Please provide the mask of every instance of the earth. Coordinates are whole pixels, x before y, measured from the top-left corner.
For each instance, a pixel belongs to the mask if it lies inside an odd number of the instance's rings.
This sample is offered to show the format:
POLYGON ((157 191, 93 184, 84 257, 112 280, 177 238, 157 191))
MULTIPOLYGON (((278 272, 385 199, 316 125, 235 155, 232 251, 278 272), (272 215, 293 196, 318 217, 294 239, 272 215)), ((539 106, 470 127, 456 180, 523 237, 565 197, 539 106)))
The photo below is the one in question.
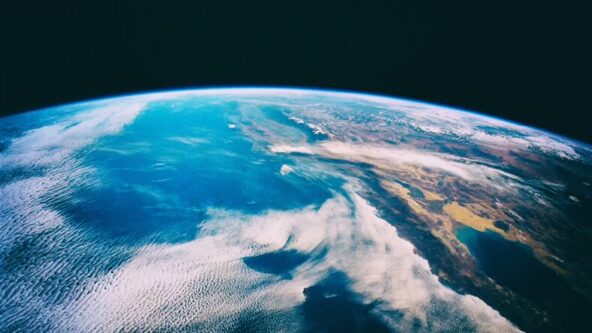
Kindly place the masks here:
POLYGON ((273 88, 232 88, 178 91, 119 97, 49 108, 0 119, 0 332, 421 332, 526 332, 587 331, 592 323, 592 146, 557 135, 487 116, 409 100, 345 92, 273 88))

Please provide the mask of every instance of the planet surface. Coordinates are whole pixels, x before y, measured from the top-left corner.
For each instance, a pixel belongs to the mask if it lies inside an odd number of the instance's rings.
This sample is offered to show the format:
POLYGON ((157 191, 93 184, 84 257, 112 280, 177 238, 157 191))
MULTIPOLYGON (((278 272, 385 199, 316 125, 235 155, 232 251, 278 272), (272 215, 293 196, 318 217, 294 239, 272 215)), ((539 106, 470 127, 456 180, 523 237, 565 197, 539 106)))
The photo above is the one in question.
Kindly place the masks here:
POLYGON ((0 332, 526 332, 588 331, 592 321, 592 146, 560 136, 487 116, 414 101, 355 93, 281 88, 232 88, 164 92, 106 99, 55 107, 0 119, 0 332))

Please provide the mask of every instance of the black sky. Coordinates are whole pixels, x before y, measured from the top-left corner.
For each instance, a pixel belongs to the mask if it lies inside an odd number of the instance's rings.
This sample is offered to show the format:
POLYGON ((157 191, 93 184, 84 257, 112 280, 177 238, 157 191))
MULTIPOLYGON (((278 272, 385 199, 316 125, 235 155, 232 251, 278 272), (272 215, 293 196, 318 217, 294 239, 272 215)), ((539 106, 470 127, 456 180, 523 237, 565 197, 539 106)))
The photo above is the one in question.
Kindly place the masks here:
POLYGON ((442 103, 495 115, 592 142, 591 118, 592 74, 592 22, 589 11, 582 4, 528 0, 514 1, 437 0, 295 1, 187 1, 120 0, 116 1, 21 1, 3 4, 0 10, 0 112, 7 114, 73 101, 149 90, 222 85, 261 85, 304 86, 366 91, 442 103))

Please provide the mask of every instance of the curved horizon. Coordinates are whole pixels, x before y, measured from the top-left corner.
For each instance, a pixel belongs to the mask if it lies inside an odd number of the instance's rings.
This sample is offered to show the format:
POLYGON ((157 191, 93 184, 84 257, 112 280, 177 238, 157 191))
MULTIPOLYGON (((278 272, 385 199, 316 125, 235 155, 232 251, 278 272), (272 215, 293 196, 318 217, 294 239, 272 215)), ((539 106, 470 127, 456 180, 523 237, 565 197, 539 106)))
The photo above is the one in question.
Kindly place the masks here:
POLYGON ((83 99, 49 106, 17 113, 0 117, 0 119, 4 119, 14 117, 19 115, 45 111, 57 108, 98 102, 150 96, 162 96, 164 95, 173 96, 179 93, 198 93, 215 92, 264 91, 304 92, 313 93, 313 92, 332 95, 352 95, 360 97, 369 97, 377 99, 405 102, 441 108, 446 109, 450 111, 463 113, 478 117, 487 118, 501 122, 543 133, 547 135, 588 147, 592 149, 592 141, 591 143, 549 130, 537 127, 517 121, 475 110, 468 109, 442 103, 378 93, 353 90, 311 87, 278 85, 278 86, 268 85, 232 85, 222 86, 208 86, 198 87, 176 88, 157 90, 150 90, 118 94, 87 99, 83 99))

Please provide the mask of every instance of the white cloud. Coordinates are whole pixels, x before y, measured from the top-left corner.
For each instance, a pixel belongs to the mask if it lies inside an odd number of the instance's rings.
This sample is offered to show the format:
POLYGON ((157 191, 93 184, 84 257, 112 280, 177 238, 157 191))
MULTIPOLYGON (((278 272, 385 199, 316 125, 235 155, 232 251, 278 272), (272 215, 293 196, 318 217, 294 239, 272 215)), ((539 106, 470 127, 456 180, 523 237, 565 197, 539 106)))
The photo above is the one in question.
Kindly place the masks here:
POLYGON ((498 169, 481 164, 476 163, 472 160, 446 154, 384 145, 359 144, 332 141, 313 146, 300 146, 278 145, 270 147, 270 153, 297 153, 318 155, 355 162, 361 162, 383 167, 394 168, 406 165, 411 165, 442 172, 457 176, 470 182, 476 182, 501 189, 505 188, 500 181, 507 179, 518 180, 518 177, 498 169))
POLYGON ((0 155, 0 172, 13 172, 17 175, 22 172, 19 168, 26 170, 42 167, 34 176, 23 175, 0 187, 0 226, 4 229, 0 239, 0 249, 5 250, 19 237, 45 231, 63 224, 63 218, 59 212, 49 207, 47 203, 71 195, 75 187, 90 179, 91 168, 84 167, 72 156, 76 151, 92 143, 102 136, 115 134, 132 121, 146 105, 142 103, 123 103, 116 105, 109 105, 81 112, 60 122, 29 131, 22 136, 13 140, 7 150, 0 155))
POLYGON ((109 105, 81 112, 56 124, 49 125, 26 132, 24 136, 12 140, 8 149, 0 158, 0 167, 20 166, 44 166, 62 163, 75 152, 79 149, 90 144, 100 137, 117 133, 126 125, 132 122, 135 118, 145 107, 145 103, 136 102, 132 103, 121 103, 109 105))
POLYGON ((350 201, 340 196, 330 199, 318 209, 311 207, 296 211, 272 211, 256 216, 243 215, 237 212, 213 211, 196 240, 183 244, 146 246, 131 261, 107 277, 94 281, 91 289, 95 291, 69 307, 67 313, 73 313, 70 329, 86 331, 99 327, 106 331, 129 330, 150 330, 180 328, 196 324, 205 329, 226 330, 237 329, 237 320, 241 313, 260 313, 258 321, 272 331, 275 324, 288 331, 299 331, 302 327, 283 327, 288 323, 296 324, 302 321, 297 307, 305 301, 303 289, 319 282, 332 270, 344 272, 352 282, 351 289, 360 295, 365 303, 380 301, 381 305, 372 310, 375 315, 384 319, 395 329, 406 330, 418 324, 427 329, 426 323, 457 331, 472 325, 485 332, 518 331, 514 326, 480 300, 472 296, 458 294, 442 285, 430 271, 427 261, 415 254, 413 245, 399 237, 394 227, 378 217, 374 209, 360 197, 352 193, 350 201), (292 279, 282 279, 276 275, 261 273, 250 269, 243 263, 242 258, 273 252, 280 249, 291 249, 314 257, 294 270, 292 279), (451 309, 452 316, 430 311, 435 301, 442 302, 451 309), (391 309, 404 313, 402 318, 394 318, 388 314, 391 309), (328 249, 323 256, 315 257, 315 250, 321 247, 328 249))
POLYGON ((275 153, 298 153, 309 154, 313 154, 316 152, 313 148, 305 146, 300 146, 280 145, 274 145, 270 147, 270 152, 275 153))
POLYGON ((294 170, 291 166, 284 164, 283 164, 280 169, 280 173, 283 177, 284 176, 294 171, 294 170))

